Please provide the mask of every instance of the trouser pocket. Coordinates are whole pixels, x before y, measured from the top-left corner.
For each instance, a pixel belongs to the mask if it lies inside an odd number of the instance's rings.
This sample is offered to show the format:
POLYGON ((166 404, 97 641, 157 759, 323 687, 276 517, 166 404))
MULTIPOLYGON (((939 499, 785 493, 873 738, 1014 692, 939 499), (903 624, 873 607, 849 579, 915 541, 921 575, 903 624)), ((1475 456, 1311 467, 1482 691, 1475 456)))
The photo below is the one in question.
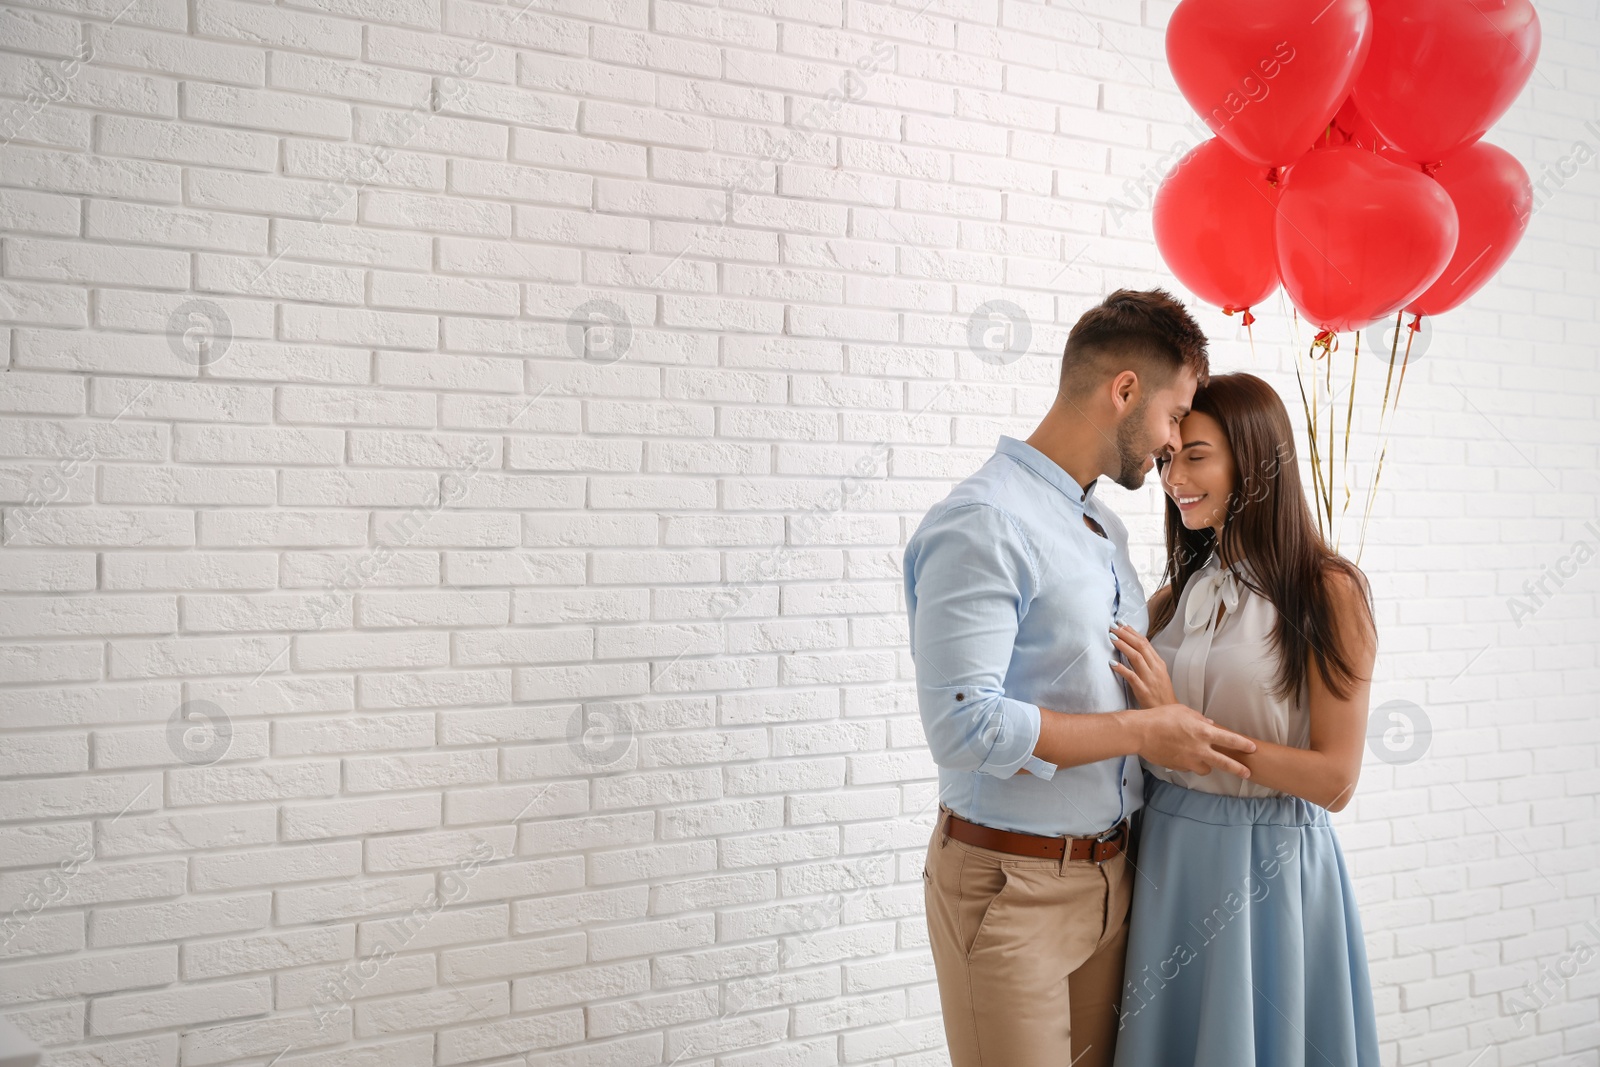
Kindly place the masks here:
POLYGON ((1005 890, 1011 882, 1008 871, 1004 866, 985 867, 969 862, 966 868, 972 877, 963 879, 963 909, 966 921, 962 930, 964 951, 968 960, 972 959, 973 953, 984 943, 986 930, 991 931, 1003 918, 1005 890))

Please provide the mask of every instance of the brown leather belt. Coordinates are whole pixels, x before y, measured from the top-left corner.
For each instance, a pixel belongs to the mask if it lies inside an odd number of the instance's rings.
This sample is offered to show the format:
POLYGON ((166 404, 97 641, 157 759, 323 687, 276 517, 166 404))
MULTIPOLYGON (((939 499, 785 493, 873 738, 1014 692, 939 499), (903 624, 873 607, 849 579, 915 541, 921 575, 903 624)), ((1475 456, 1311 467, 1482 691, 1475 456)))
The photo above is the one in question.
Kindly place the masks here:
POLYGON ((1070 847, 1070 860, 1089 860, 1100 863, 1122 852, 1128 843, 1130 821, 1126 818, 1100 835, 1081 837, 1048 837, 1004 830, 976 824, 962 818, 948 809, 943 809, 945 815, 944 830, 949 837, 979 847, 1037 859, 1060 860, 1070 847))

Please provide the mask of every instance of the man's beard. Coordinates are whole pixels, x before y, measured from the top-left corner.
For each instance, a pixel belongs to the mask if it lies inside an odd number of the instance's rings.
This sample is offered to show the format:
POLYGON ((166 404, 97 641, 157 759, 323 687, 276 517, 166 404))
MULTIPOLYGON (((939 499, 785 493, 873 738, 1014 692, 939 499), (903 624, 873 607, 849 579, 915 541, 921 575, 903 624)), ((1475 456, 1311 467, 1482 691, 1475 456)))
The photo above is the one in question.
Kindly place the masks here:
POLYGON ((1145 479, 1144 463, 1152 454, 1152 448, 1141 447, 1135 439, 1143 427, 1143 419, 1148 398, 1141 400, 1134 410, 1127 415, 1117 426, 1116 435, 1119 468, 1115 482, 1127 490, 1136 491, 1143 487, 1145 479))

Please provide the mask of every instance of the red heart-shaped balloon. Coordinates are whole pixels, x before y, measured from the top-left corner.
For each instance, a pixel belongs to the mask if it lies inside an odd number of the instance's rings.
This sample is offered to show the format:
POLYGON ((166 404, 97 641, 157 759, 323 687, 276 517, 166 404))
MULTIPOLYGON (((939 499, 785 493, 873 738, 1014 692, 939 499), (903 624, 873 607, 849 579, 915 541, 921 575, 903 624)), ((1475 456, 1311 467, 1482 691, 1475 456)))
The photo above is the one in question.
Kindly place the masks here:
POLYGON ((1180 281, 1200 299, 1229 311, 1247 309, 1264 301, 1278 287, 1274 227, 1279 188, 1266 180, 1267 168, 1245 161, 1219 139, 1212 138, 1186 154, 1158 188, 1152 211, 1153 234, 1164 260, 1180 281))
POLYGON ((1327 145, 1346 144, 1376 152, 1386 152, 1390 148, 1369 120, 1359 111, 1352 97, 1347 97, 1328 126, 1329 134, 1323 143, 1327 145))
POLYGON ((1384 159, 1371 152, 1349 145, 1309 151, 1290 168, 1283 182, 1275 234, 1280 277, 1293 304, 1319 329, 1341 332, 1359 328, 1382 316, 1391 316, 1424 291, 1442 273, 1458 241, 1458 224, 1454 205, 1439 183, 1420 171, 1384 159))
POLYGON ((1372 17, 1366 0, 1182 0, 1169 19, 1165 42, 1169 66, 1182 94, 1216 134, 1245 159, 1265 166, 1288 165, 1298 158, 1323 130, 1349 92, 1370 45, 1372 17))
POLYGON ((1496 145, 1478 141, 1448 156, 1433 175, 1455 204, 1459 221, 1459 240, 1449 263, 1436 281, 1406 308, 1413 314, 1439 315, 1460 305, 1487 282, 1509 258, 1524 233, 1534 205, 1530 179, 1516 158, 1496 145))
POLYGON ((1370 0, 1374 22, 1371 50, 1352 90, 1357 105, 1389 144, 1417 163, 1433 163, 1478 139, 1509 108, 1529 79, 1541 47, 1540 24, 1531 0, 1370 0))

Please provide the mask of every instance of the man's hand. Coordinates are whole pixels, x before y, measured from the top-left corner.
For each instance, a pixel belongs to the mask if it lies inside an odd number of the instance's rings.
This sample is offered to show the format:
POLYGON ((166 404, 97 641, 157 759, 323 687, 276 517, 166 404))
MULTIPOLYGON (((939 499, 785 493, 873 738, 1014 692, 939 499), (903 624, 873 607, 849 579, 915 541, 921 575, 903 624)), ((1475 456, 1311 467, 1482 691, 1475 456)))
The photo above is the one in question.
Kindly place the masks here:
POLYGON ((1218 727, 1214 722, 1184 704, 1169 703, 1150 708, 1086 713, 1069 713, 1040 708, 1040 734, 1032 754, 1060 769, 1128 755, 1138 755, 1157 765, 1204 775, 1216 767, 1242 778, 1250 778, 1250 769, 1226 752, 1256 753, 1257 745, 1253 739, 1218 727))
POLYGON ((1213 721, 1186 705, 1173 703, 1150 708, 1119 712, 1135 730, 1138 741, 1137 754, 1160 766, 1206 775, 1215 767, 1245 779, 1250 777, 1250 769, 1226 753, 1226 748, 1250 754, 1256 750, 1255 740, 1216 726, 1213 721))

